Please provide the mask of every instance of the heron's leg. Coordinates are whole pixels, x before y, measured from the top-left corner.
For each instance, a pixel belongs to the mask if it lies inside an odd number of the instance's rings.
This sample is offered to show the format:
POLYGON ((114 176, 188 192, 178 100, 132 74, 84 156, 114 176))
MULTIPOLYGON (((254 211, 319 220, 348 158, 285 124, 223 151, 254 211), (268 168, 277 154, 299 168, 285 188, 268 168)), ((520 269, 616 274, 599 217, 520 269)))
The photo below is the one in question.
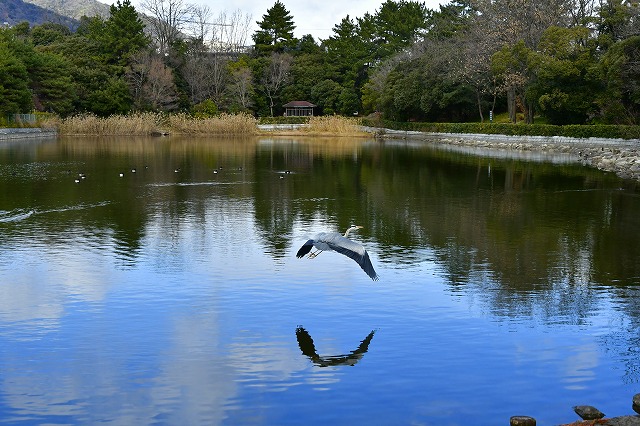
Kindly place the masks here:
POLYGON ((312 254, 309 254, 308 258, 311 259, 315 258, 318 255, 323 251, 321 250, 315 250, 317 251, 310 253, 312 254))

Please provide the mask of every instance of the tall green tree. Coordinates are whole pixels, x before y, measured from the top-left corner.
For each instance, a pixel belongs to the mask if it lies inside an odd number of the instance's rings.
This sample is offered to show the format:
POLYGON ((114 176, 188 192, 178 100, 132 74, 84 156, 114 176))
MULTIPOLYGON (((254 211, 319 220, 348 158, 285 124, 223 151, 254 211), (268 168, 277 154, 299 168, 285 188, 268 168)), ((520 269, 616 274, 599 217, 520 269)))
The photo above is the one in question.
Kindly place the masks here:
MULTIPOLYGON (((327 51, 328 62, 334 67, 338 82, 342 88, 339 98, 340 100, 334 107, 336 111, 345 114, 368 112, 362 109, 362 90, 370 78, 372 70, 379 69, 386 60, 408 48, 418 40, 422 39, 427 28, 428 11, 422 2, 401 0, 386 0, 374 14, 367 13, 354 21, 348 15, 334 26, 332 35, 323 43, 327 51)), ((375 102, 376 95, 372 90, 374 86, 369 86, 367 104, 370 109, 375 102)))
POLYGON ((512 45, 506 45, 492 56, 491 63, 491 69, 498 82, 502 92, 506 94, 507 98, 507 106, 510 120, 514 123, 517 121, 517 112, 519 107, 524 109, 526 123, 532 123, 534 112, 535 101, 527 96, 527 92, 535 78, 535 74, 531 66, 533 62, 534 51, 525 46, 525 42, 521 40, 512 45))
MULTIPOLYGON (((348 15, 333 27, 333 35, 323 42, 326 51, 327 62, 333 74, 328 76, 341 86, 342 90, 347 90, 350 94, 355 94, 356 102, 351 98, 348 109, 350 114, 361 109, 360 105, 361 89, 368 79, 369 75, 369 69, 373 64, 374 46, 369 35, 363 35, 363 31, 358 22, 353 21, 348 15)), ((331 105, 331 109, 337 113, 343 109, 336 104, 331 105)), ((321 102, 318 98, 315 102, 321 102)))
POLYGON ((28 64, 31 84, 30 84, 36 108, 42 111, 53 112, 62 116, 65 116, 73 113, 77 100, 77 86, 74 80, 71 66, 65 58, 57 54, 46 52, 36 52, 28 64))
POLYGON ((44 78, 34 80, 34 91, 40 104, 39 108, 56 112, 62 115, 80 111, 90 111, 102 116, 128 112, 133 104, 129 91, 124 79, 125 67, 107 61, 107 50, 104 37, 100 34, 106 22, 99 18, 85 18, 75 33, 51 44, 36 46, 38 53, 45 55, 44 60, 35 63, 34 72, 44 78), (69 97, 72 101, 73 105, 72 111, 66 113, 69 97), (64 82, 64 76, 70 76, 71 82, 64 82), (63 59, 63 63, 54 58, 63 59))
POLYGON ((318 100, 312 96, 313 89, 322 81, 326 79, 335 79, 332 66, 328 62, 325 54, 317 45, 314 49, 306 49, 306 53, 300 53, 296 55, 290 69, 290 83, 283 89, 282 98, 288 101, 295 100, 306 100, 318 105, 318 100))
POLYGON ((19 26, 6 31, 11 35, 6 41, 12 57, 20 63, 19 68, 24 68, 27 74, 27 78, 21 78, 20 82, 14 82, 10 85, 18 89, 26 83, 30 92, 23 94, 23 99, 29 99, 29 107, 41 111, 47 111, 65 115, 75 111, 76 85, 74 81, 74 72, 68 60, 59 52, 55 52, 55 46, 72 36, 71 32, 64 26, 47 23, 32 29, 19 26))
POLYGON ((293 34, 295 27, 291 14, 279 0, 277 0, 273 6, 263 15, 262 20, 257 22, 259 29, 252 36, 254 41, 256 50, 259 55, 269 55, 272 53, 280 53, 294 49, 296 47, 297 41, 293 34))
POLYGON ((10 49, 8 43, 4 42, 0 39, 0 114, 3 116, 10 113, 22 113, 30 111, 32 104, 31 93, 28 86, 28 75, 26 67, 14 54, 10 49))
POLYGON ((623 0, 602 0, 599 5, 597 17, 594 18, 596 26, 598 43, 601 48, 606 49, 615 43, 633 35, 638 35, 638 21, 639 15, 637 4, 634 6, 623 0))
POLYGON ((442 6, 437 10, 427 10, 427 15, 425 25, 425 37, 431 40, 440 40, 450 39, 463 33, 468 27, 475 10, 472 4, 472 0, 454 0, 442 6))
POLYGON ((128 65, 132 54, 139 50, 148 46, 151 40, 144 33, 145 26, 134 7, 129 0, 118 1, 110 6, 110 16, 105 23, 102 36, 102 44, 103 54, 107 63, 123 66, 128 65))
POLYGON ((322 114, 328 115, 338 113, 339 105, 339 100, 342 88, 338 83, 330 79, 326 79, 313 86, 311 93, 311 99, 315 105, 317 105, 321 110, 322 114))
POLYGON ((594 101, 598 91, 598 86, 593 80, 590 70, 595 62, 590 50, 579 41, 588 38, 589 30, 585 27, 562 28, 553 26, 548 28, 543 34, 536 51, 530 57, 529 67, 535 75, 531 85, 527 89, 526 97, 536 102, 542 114, 547 117, 550 123, 559 125, 570 124, 585 124, 590 117, 595 115, 596 104, 594 101))
MULTIPOLYGON (((376 12, 373 16, 369 15, 365 15, 366 19, 372 19, 373 28, 372 41, 377 48, 374 54, 376 59, 384 59, 398 52, 402 49, 410 45, 424 34, 427 27, 427 9, 423 2, 401 0, 397 1, 390 0, 386 0, 376 12)), ((364 21, 359 24, 364 27, 364 21)))
POLYGON ((366 68, 370 65, 371 57, 370 47, 365 39, 362 35, 359 25, 347 15, 341 22, 335 25, 333 29, 333 34, 323 43, 326 49, 329 63, 334 67, 336 72, 343 81, 355 82, 359 75, 365 72, 366 68))
POLYGON ((597 66, 600 78, 604 83, 605 90, 601 91, 597 102, 601 109, 601 118, 606 122, 635 125, 640 124, 640 61, 640 34, 618 42, 610 47, 597 66))
MULTIPOLYGON (((99 50, 98 54, 101 61, 106 64, 125 68, 130 62, 131 56, 137 51, 149 45, 150 40, 144 33, 145 26, 135 9, 128 0, 119 1, 111 6, 109 19, 105 20, 98 16, 84 19, 78 33, 96 42, 99 50)), ((123 70, 118 70, 121 75, 123 70)))
POLYGON ((43 23, 42 25, 34 26, 30 32, 31 41, 36 46, 40 46, 49 45, 53 43, 60 42, 71 35, 71 31, 66 27, 60 24, 50 23, 43 23))
POLYGON ((91 107, 92 112, 100 116, 108 116, 114 114, 125 114, 131 110, 133 100, 128 87, 123 78, 113 76, 104 81, 100 88, 91 92, 88 96, 88 101, 91 107))

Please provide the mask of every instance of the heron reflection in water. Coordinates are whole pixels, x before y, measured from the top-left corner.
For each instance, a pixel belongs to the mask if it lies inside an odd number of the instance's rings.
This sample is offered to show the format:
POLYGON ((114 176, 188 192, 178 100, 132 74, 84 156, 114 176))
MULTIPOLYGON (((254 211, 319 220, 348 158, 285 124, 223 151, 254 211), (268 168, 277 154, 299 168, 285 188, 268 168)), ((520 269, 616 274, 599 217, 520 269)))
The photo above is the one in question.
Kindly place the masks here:
POLYGON ((371 331, 360 344, 356 350, 352 351, 348 354, 340 355, 322 356, 317 353, 313 340, 307 331, 303 327, 299 326, 296 329, 296 336, 300 349, 305 356, 309 357, 314 364, 320 367, 338 366, 345 365, 352 366, 359 362, 368 350, 368 347, 374 335, 375 330, 371 331))
POLYGON ((354 226, 349 227, 343 236, 337 232, 322 232, 316 235, 313 239, 309 239, 299 250, 295 256, 300 259, 306 255, 315 247, 316 251, 309 254, 308 258, 312 259, 316 257, 323 251, 335 251, 348 257, 354 260, 372 280, 377 281, 379 278, 373 267, 368 254, 362 245, 353 241, 348 238, 349 233, 362 228, 362 226, 354 226))

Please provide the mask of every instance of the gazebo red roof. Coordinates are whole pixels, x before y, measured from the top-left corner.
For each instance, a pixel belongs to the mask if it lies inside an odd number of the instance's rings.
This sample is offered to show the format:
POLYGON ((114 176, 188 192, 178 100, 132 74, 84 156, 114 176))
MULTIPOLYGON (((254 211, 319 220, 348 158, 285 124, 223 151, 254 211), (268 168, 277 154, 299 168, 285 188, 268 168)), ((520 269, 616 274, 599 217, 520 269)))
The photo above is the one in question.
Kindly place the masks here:
POLYGON ((312 108, 317 106, 307 101, 292 101, 288 103, 283 105, 283 107, 288 108, 292 108, 301 107, 312 108))

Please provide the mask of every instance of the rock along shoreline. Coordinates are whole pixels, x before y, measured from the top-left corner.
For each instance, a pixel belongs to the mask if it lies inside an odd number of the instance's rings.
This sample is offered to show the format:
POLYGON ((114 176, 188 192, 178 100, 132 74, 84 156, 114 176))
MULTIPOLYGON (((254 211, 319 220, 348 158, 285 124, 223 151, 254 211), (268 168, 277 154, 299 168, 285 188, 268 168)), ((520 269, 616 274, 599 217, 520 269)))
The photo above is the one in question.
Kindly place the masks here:
POLYGON ((635 139, 574 138, 555 136, 551 137, 541 136, 513 136, 499 135, 431 133, 367 128, 379 138, 422 140, 433 143, 460 146, 499 150, 541 152, 549 154, 568 154, 574 156, 578 162, 584 165, 596 168, 603 171, 612 172, 622 178, 640 181, 640 140, 635 139))

